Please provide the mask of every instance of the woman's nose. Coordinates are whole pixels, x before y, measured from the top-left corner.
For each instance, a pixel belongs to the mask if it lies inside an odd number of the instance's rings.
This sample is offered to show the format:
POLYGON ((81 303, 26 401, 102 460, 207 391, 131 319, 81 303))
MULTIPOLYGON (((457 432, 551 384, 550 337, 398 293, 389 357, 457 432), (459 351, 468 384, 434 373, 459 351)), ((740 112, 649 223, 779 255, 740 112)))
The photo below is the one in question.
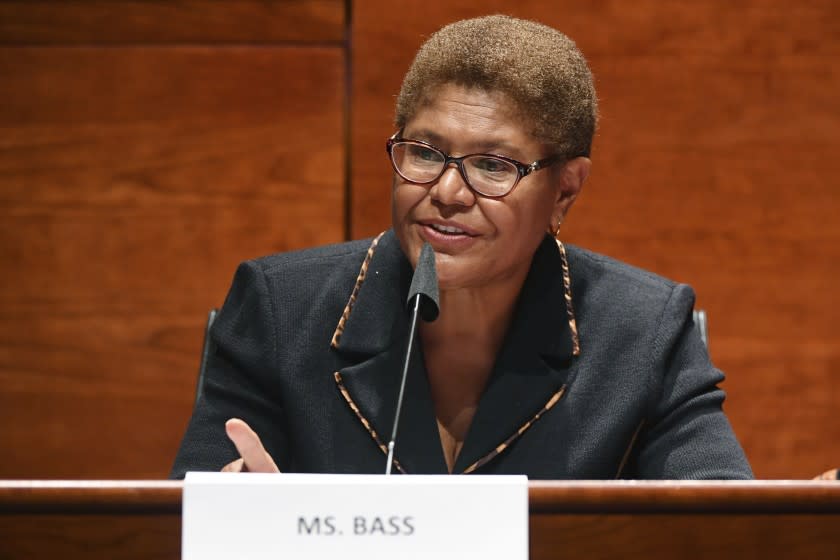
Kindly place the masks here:
POLYGON ((430 195, 432 199, 446 205, 453 205, 470 206, 475 203, 475 194, 466 182, 457 165, 450 164, 441 176, 432 186, 430 190, 430 195))

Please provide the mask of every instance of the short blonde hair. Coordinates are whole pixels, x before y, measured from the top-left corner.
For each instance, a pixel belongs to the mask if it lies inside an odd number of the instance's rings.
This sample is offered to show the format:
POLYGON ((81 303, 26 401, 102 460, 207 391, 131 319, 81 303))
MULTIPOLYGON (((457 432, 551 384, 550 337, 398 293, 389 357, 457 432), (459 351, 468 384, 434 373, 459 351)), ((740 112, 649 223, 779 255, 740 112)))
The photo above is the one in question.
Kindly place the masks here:
POLYGON ((494 15, 459 21, 448 25, 435 33, 422 45, 404 79, 396 103, 396 126, 401 129, 433 95, 439 86, 451 84, 506 94, 515 104, 523 116, 530 121, 535 138, 552 146, 556 153, 568 157, 589 156, 597 119, 597 103, 592 74, 581 52, 570 38, 551 27, 535 22, 502 15, 494 15))

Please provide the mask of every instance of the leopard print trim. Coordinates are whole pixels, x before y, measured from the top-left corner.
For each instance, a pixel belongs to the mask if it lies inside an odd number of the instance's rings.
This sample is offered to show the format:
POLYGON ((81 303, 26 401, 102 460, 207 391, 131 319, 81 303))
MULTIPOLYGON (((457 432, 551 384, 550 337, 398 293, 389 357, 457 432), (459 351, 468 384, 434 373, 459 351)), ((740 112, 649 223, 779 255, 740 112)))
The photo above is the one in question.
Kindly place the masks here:
POLYGON ((540 419, 542 415, 552 408, 564 395, 566 391, 565 383, 549 400, 539 412, 531 419, 522 426, 513 434, 489 453, 465 469, 462 474, 469 474, 480 468, 496 457, 508 448, 514 440, 518 438, 536 422, 540 419))
POLYGON ((632 450, 645 423, 644 418, 639 424, 633 434, 622 458, 614 478, 617 480, 621 477, 628 461, 632 450))
POLYGON ((556 240, 560 255, 563 279, 564 290, 568 319, 573 345, 573 356, 579 356, 580 352, 580 344, 572 298, 571 288, 570 271, 566 251, 564 245, 560 240, 556 240))
MULTIPOLYGON (((365 418, 345 387, 340 372, 335 372, 334 377, 339 390, 344 399, 371 436, 376 444, 387 457, 388 453, 388 448, 382 441, 367 419, 365 418)), ((394 466, 402 475, 407 473, 395 457, 393 461, 394 466)))
POLYGON ((372 258, 379 241, 385 232, 382 232, 373 240, 368 250, 357 277, 354 288, 346 305, 331 340, 331 348, 338 348, 341 336, 344 330, 351 311, 356 300, 361 287, 366 277, 367 271, 372 258))

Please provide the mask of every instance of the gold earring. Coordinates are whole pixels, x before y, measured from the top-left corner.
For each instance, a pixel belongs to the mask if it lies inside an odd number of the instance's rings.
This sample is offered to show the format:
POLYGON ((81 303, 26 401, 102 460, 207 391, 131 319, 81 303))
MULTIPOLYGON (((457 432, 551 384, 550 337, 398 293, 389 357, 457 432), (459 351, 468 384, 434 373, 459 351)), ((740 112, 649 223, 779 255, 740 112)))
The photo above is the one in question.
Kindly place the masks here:
POLYGON ((553 237, 558 238, 559 238, 561 227, 563 220, 562 215, 557 221, 556 226, 555 226, 549 230, 549 231, 553 237))

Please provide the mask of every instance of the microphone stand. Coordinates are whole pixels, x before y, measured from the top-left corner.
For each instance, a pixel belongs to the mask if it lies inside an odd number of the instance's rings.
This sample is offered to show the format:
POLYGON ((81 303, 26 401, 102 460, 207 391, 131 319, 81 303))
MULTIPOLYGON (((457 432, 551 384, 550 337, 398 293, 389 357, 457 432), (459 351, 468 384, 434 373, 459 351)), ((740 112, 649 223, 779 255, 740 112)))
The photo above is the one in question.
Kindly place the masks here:
POLYGON ((388 451, 385 475, 390 475, 392 470, 395 443, 404 395, 407 378, 414 341, 416 337, 416 329, 420 313, 421 302, 422 294, 419 293, 415 296, 410 325, 410 330, 407 348, 401 380, 392 432, 390 440, 388 444, 388 451))
POLYGON ((410 330, 395 414, 390 441, 388 445, 387 460, 385 474, 390 476, 394 460, 394 448, 412 353, 416 334, 418 321, 420 317, 427 321, 433 321, 437 318, 439 311, 439 289, 435 264, 435 258, 434 251, 427 241, 422 247, 410 286, 406 303, 411 310, 410 330))

